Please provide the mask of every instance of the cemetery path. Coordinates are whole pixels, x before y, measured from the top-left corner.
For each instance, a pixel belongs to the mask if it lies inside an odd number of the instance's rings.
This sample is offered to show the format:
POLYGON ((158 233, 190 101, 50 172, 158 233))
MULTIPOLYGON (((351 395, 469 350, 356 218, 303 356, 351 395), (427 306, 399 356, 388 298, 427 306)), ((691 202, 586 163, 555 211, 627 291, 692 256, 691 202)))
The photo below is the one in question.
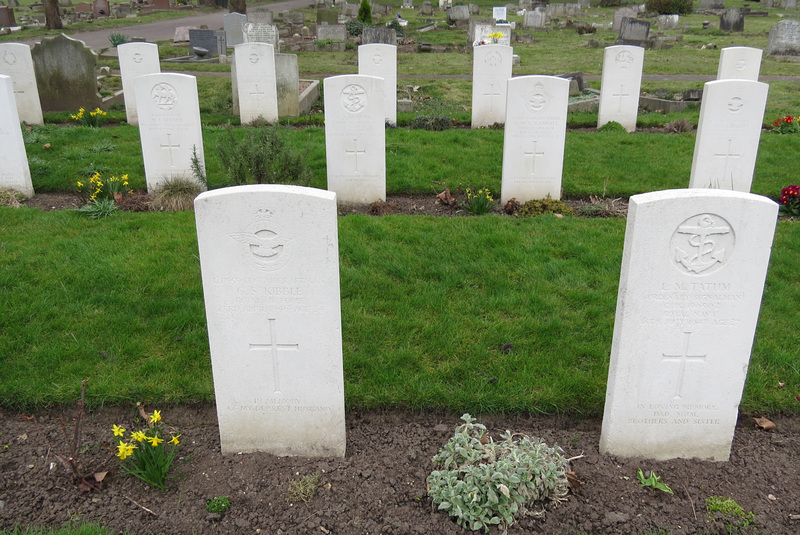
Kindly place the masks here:
MULTIPOLYGON (((58 526, 76 521, 98 523, 114 532, 187 534, 202 533, 231 534, 467 534, 442 512, 434 510, 426 492, 426 478, 433 468, 431 458, 452 435, 461 415, 439 411, 349 410, 347 414, 347 452, 345 458, 283 458, 261 453, 221 457, 214 405, 197 404, 161 408, 168 433, 180 433, 186 463, 179 468, 180 475, 166 491, 151 489, 129 476, 117 476, 116 463, 103 443, 113 443, 112 425, 117 423, 131 432, 142 427, 135 407, 108 407, 90 411, 83 421, 84 466, 92 471, 111 470, 100 489, 82 493, 53 454, 65 451, 64 431, 72 436, 74 410, 37 411, 40 427, 20 413, 0 409, 0 530, 16 526, 58 526), (306 501, 291 495, 291 483, 318 474, 318 485, 306 501), (232 506, 224 515, 207 512, 206 501, 214 497, 228 497, 232 506)), ((568 534, 579 533, 616 535, 649 532, 790 535, 800 531, 800 417, 772 417, 777 429, 768 432, 757 428, 744 416, 737 425, 730 461, 717 463, 678 459, 660 462, 599 455, 600 420, 559 417, 485 415, 479 417, 496 440, 505 429, 538 437, 563 448, 581 485, 564 503, 544 505, 544 518, 524 517, 508 531, 513 535, 528 533, 568 534), (705 500, 713 495, 731 498, 754 517, 752 526, 733 514, 707 513, 705 500), (639 485, 636 475, 639 469, 653 471, 674 491, 674 495, 639 485)))

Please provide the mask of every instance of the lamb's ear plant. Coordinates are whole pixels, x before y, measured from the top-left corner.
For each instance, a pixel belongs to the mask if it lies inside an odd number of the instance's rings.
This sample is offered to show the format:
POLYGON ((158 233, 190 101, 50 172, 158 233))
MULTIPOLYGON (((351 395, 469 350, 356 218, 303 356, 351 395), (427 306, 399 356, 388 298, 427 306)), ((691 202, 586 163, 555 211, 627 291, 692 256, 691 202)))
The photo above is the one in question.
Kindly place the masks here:
POLYGON ((568 462, 559 446, 549 447, 539 438, 531 438, 523 434, 502 433, 500 442, 495 442, 487 433, 486 428, 466 413, 462 418, 465 423, 457 428, 454 435, 433 459, 436 469, 428 476, 429 495, 438 509, 447 511, 462 527, 473 530, 484 529, 488 532, 490 526, 496 525, 505 533, 519 515, 538 515, 532 509, 534 502, 563 500, 568 490, 567 476, 568 462))

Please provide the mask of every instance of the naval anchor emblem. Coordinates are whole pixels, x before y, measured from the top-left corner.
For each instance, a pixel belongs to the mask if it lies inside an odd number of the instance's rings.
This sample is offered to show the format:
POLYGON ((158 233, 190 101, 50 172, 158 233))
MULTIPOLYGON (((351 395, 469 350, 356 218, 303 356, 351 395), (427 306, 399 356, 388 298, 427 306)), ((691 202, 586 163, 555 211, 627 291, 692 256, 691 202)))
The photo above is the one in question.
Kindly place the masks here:
POLYGON ((258 269, 266 271, 274 271, 280 269, 288 263, 291 257, 291 249, 289 245, 292 239, 283 232, 275 223, 268 221, 258 221, 247 226, 242 232, 230 234, 228 235, 243 246, 243 254, 247 262, 258 269))
POLYGON ((717 215, 705 213, 691 217, 678 226, 674 232, 671 240, 670 251, 674 265, 681 271, 692 275, 703 275, 711 273, 722 268, 732 254, 735 242, 735 236, 732 226, 723 218, 717 215))

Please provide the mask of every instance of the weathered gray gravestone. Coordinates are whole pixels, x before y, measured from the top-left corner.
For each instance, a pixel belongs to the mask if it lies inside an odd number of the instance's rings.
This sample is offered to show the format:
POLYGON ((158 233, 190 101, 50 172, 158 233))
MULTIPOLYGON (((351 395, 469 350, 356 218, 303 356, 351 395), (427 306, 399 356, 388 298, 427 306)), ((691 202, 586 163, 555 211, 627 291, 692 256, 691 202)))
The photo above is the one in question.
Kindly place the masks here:
POLYGON ((526 11, 523 22, 523 27, 527 29, 536 28, 542 28, 546 27, 546 13, 544 7, 537 7, 530 11, 526 11))
POLYGON ((338 24, 338 13, 335 9, 326 8, 324 9, 317 9, 317 25, 334 25, 338 24))
POLYGON ((226 35, 227 44, 229 47, 233 47, 244 42, 243 37, 243 26, 247 21, 247 15, 239 13, 234 12, 223 15, 223 23, 226 35))
POLYGON ((14 86, 10 77, 0 74, 0 160, 2 164, 0 168, 0 188, 11 188, 29 197, 34 194, 21 128, 14 95, 14 86))
POLYGON ((282 456, 341 457, 345 455, 345 422, 336 194, 317 189, 283 185, 253 185, 224 188, 200 194, 195 201, 195 216, 222 454, 234 454, 260 451, 282 456))
POLYGON ((10 77, 12 81, 19 120, 23 121, 29 124, 43 124, 43 118, 30 47, 26 44, 20 43, 0 43, 0 75, 5 75, 10 77))
POLYGON ((256 10, 252 9, 248 11, 246 17, 248 22, 263 24, 273 24, 273 15, 272 11, 268 10, 256 10))
POLYGON ((650 21, 643 21, 633 18, 624 18, 621 23, 617 41, 617 44, 623 44, 641 46, 647 41, 649 35, 650 25, 650 21))
POLYGON ((375 43, 393 45, 397 45, 396 31, 390 28, 372 27, 364 27, 362 34, 362 44, 368 44, 375 43))
POLYGON ((431 2, 427 0, 426 0, 422 2, 419 12, 420 15, 425 15, 429 16, 433 14, 433 7, 431 2))
POLYGON ((800 20, 785 19, 779 22, 770 29, 767 48, 767 55, 783 55, 800 56, 800 20))
POLYGON ((97 91, 96 65, 98 57, 96 53, 82 42, 61 34, 54 37, 46 37, 31 50, 41 104, 43 111, 76 111, 80 108, 93 109, 102 105, 102 97, 97 91))
POLYGON ((702 10, 718 10, 725 9, 724 0, 701 0, 699 7, 702 10))
POLYGON ((217 38, 214 30, 206 29, 189 29, 189 45, 190 51, 194 48, 198 47, 206 49, 212 54, 216 54, 217 50, 217 38))
POLYGON ((630 198, 600 446, 600 454, 661 460, 684 458, 724 461, 728 460, 757 323, 778 211, 778 204, 764 197, 739 192, 684 189, 635 195, 630 198))
POLYGON ((277 52, 279 49, 279 33, 276 26, 271 24, 254 23, 248 22, 243 27, 244 39, 244 43, 257 42, 272 44, 277 52))
POLYGON ((347 29, 345 25, 333 24, 335 25, 323 25, 317 26, 317 40, 320 41, 326 40, 343 41, 347 41, 348 37, 347 29))
POLYGON ((796 10, 798 7, 798 0, 781 0, 781 3, 780 8, 783 9, 789 9, 796 10))
POLYGON ((448 19, 455 21, 457 23, 461 22, 464 23, 469 20, 470 16, 469 9, 467 5, 458 5, 454 6, 448 10, 448 19))
POLYGON ((744 31, 744 16, 738 8, 729 8, 720 17, 720 30, 736 32, 740 32, 744 31))
POLYGON ((629 8, 622 8, 616 10, 613 15, 612 31, 619 32, 624 18, 630 18, 637 19, 637 13, 633 9, 629 8))
POLYGON ((275 54, 276 83, 277 87, 278 107, 279 117, 296 117, 300 115, 299 104, 299 72, 298 59, 296 54, 275 54))

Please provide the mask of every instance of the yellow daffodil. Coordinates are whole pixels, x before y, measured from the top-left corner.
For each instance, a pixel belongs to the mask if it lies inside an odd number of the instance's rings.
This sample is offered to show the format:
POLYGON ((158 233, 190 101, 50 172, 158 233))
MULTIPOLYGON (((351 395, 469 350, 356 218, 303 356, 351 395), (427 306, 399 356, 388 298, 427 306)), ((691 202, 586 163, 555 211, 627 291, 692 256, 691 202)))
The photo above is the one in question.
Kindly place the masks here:
POLYGON ((174 445, 177 445, 181 442, 178 440, 181 435, 180 434, 176 436, 172 436, 172 438, 169 442, 174 445))
POLYGON ((113 431, 114 436, 123 436, 125 432, 125 429, 115 424, 114 424, 112 429, 113 431))
POLYGON ((161 415, 159 410, 155 410, 150 418, 150 422, 153 423, 157 423, 162 420, 161 419, 161 415))
POLYGON ((144 432, 142 431, 137 431, 133 433, 132 433, 131 437, 132 439, 137 441, 138 442, 143 442, 147 438, 144 432))
POLYGON ((122 460, 125 460, 128 456, 132 455, 135 448, 136 447, 132 444, 120 441, 118 447, 117 445, 118 451, 116 455, 122 460))
POLYGON ((153 447, 157 447, 161 443, 165 441, 157 436, 152 436, 154 437, 148 437, 148 440, 153 447))

